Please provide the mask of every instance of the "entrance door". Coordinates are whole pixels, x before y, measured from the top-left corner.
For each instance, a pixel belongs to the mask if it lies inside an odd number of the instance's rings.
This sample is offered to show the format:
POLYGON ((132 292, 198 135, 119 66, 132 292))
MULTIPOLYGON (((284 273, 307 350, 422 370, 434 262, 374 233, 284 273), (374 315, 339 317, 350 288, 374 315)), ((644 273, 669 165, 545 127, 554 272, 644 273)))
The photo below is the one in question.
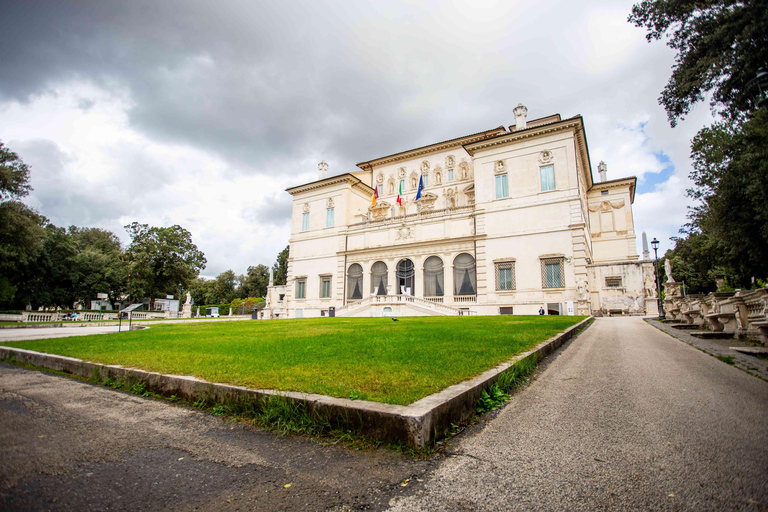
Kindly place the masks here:
POLYGON ((415 293, 415 268, 413 262, 409 259, 402 259, 397 265, 396 273, 398 282, 398 294, 411 295, 412 297, 415 293))

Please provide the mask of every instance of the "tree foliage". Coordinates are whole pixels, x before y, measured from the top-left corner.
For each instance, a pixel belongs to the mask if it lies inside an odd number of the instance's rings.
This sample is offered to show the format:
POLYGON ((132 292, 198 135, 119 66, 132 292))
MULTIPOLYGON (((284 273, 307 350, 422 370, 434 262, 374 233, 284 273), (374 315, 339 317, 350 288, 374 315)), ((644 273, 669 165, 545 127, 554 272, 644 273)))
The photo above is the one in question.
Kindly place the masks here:
POLYGON ((0 200, 5 201, 10 199, 17 200, 27 195, 31 189, 30 181, 30 169, 18 156, 18 155, 9 149, 0 140, 0 200))
POLYGON ((243 293, 245 297, 265 297, 269 280, 269 269, 266 265, 260 264, 255 266, 249 266, 243 284, 243 293))
POLYGON ((191 234, 179 225, 168 227, 153 227, 135 222, 125 227, 132 240, 126 251, 126 257, 129 267, 129 292, 134 297, 150 297, 150 307, 154 307, 154 299, 160 294, 178 290, 178 284, 187 285, 205 268, 206 260, 204 255, 192 241, 191 234))
POLYGON ((696 186, 689 191, 689 195, 701 201, 700 205, 692 210, 690 230, 696 233, 704 233, 710 239, 718 241, 719 249, 718 264, 725 269, 731 284, 747 286, 753 276, 762 278, 768 275, 768 113, 760 109, 741 124, 721 122, 699 132, 693 141, 692 152, 694 171, 690 174, 696 186))
POLYGON ((714 277, 726 277, 732 285, 749 286, 752 277, 763 278, 768 274, 768 172, 768 117, 763 110, 756 111, 757 91, 748 88, 746 84, 756 77, 759 68, 768 66, 768 4, 764 1, 744 2, 729 0, 707 0, 692 2, 681 0, 644 0, 634 6, 628 21, 646 29, 649 42, 667 37, 667 44, 677 52, 676 61, 668 83, 659 99, 673 127, 689 112, 694 104, 711 94, 711 109, 722 120, 698 132, 692 143, 693 170, 690 176, 695 185, 687 194, 698 202, 689 212, 690 223, 680 230, 688 236, 678 240, 670 255, 677 280, 685 279, 690 288, 700 291, 714 290, 714 277))
POLYGON ((758 69, 768 64, 768 4, 764 1, 704 0, 693 2, 686 0, 644 0, 633 7, 629 21, 647 30, 646 38, 650 41, 667 37, 667 45, 677 52, 672 74, 659 100, 664 107, 672 127, 687 114, 695 103, 704 99, 706 93, 712 92, 711 107, 734 121, 754 107, 754 92, 747 89, 746 84, 755 77, 758 69))
POLYGON ((274 285, 285 285, 287 281, 289 250, 290 246, 286 246, 286 248, 279 253, 273 266, 274 280, 274 285))
POLYGON ((45 218, 19 200, 31 190, 29 182, 29 168, 19 157, 0 142, 0 303, 9 304, 16 300, 16 295, 19 285, 23 283, 22 274, 25 268, 40 256, 45 238, 44 225, 48 222, 45 218))

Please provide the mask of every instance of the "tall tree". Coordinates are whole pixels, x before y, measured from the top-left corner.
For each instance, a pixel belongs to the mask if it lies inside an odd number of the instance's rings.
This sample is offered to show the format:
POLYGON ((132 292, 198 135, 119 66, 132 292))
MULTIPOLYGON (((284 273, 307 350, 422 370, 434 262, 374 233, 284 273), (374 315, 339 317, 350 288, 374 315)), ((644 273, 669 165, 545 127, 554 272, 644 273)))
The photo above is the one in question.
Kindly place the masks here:
POLYGON ((234 272, 230 269, 218 275, 215 281, 216 285, 216 291, 219 299, 219 303, 230 303, 236 296, 236 289, 237 277, 234 272))
POLYGON ((122 248, 119 238, 112 232, 97 228, 80 228, 71 226, 68 233, 71 238, 77 252, 72 262, 74 291, 75 296, 88 308, 91 300, 95 299, 98 293, 106 293, 113 302, 125 291, 127 276, 127 269, 122 257, 122 248))
POLYGON ((269 280, 269 269, 266 265, 261 264, 254 266, 249 266, 245 277, 245 281, 243 285, 245 297, 265 297, 269 280))
POLYGON ((22 281, 22 275, 24 268, 36 260, 42 251, 45 234, 43 227, 47 222, 45 218, 19 200, 28 194, 31 189, 29 182, 30 169, 18 156, 0 142, 0 304, 8 305, 17 305, 16 292, 22 281))
POLYGON ((667 45, 677 52, 672 74, 659 100, 664 107, 673 126, 688 113, 694 104, 704 99, 706 93, 712 93, 711 107, 733 120, 742 118, 743 114, 755 108, 754 92, 746 88, 746 84, 755 77, 759 67, 768 67, 768 5, 765 1, 719 0, 645 0, 633 6, 629 21, 648 31, 646 37, 649 42, 667 37, 667 45))
POLYGON ((676 63, 668 83, 659 99, 673 127, 692 107, 710 93, 712 111, 722 120, 698 133, 692 144, 693 171, 690 176, 695 185, 687 194, 699 202, 689 213, 690 222, 682 231, 688 237, 677 241, 671 257, 678 267, 695 271, 697 285, 714 287, 714 274, 724 274, 732 285, 748 285, 752 277, 765 278, 768 272, 768 209, 766 200, 767 176, 768 118, 764 111, 757 111, 758 92, 747 87, 760 67, 768 67, 768 5, 765 1, 705 0, 694 2, 683 0, 644 0, 634 6, 628 21, 646 29, 649 42, 667 37, 667 44, 677 52, 676 63), (701 265, 710 266, 705 272, 701 265))
POLYGON ((169 227, 153 227, 135 222, 125 227, 132 240, 126 252, 129 269, 129 291, 134 298, 150 297, 150 307, 154 308, 154 300, 157 294, 176 289, 178 284, 187 285, 205 268, 206 260, 204 255, 193 242, 189 231, 177 225, 169 227))
POLYGON ((278 254, 276 262, 273 266, 274 280, 274 285, 284 285, 287 281, 288 266, 289 250, 290 246, 285 246, 287 247, 278 254))

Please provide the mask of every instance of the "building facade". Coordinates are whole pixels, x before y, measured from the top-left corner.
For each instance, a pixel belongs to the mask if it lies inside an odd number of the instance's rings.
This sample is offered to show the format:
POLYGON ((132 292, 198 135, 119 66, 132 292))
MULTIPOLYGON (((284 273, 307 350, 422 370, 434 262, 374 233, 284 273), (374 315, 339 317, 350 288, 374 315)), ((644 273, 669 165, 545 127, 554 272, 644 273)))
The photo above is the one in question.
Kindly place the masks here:
POLYGON ((537 314, 542 308, 547 314, 653 314, 655 310, 654 285, 655 275, 646 251, 642 261, 637 254, 632 208, 636 178, 607 180, 605 164, 600 165, 601 182, 594 182, 582 116, 562 120, 559 114, 528 122, 526 108, 521 105, 514 109, 516 125, 494 129, 360 163, 356 171, 327 178, 327 164, 320 162, 318 180, 286 190, 293 196, 293 205, 287 285, 270 288, 263 318, 284 318, 336 316, 537 314))

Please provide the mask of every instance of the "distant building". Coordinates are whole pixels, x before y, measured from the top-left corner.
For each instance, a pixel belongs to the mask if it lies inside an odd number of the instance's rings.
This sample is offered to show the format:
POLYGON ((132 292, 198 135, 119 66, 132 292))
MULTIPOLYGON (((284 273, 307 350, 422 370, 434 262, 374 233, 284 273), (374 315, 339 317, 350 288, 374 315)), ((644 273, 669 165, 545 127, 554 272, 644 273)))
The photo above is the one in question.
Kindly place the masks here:
POLYGON ((600 163, 600 182, 594 182, 582 116, 562 119, 559 114, 527 122, 527 109, 521 105, 514 109, 516 123, 359 163, 356 171, 327 178, 327 164, 320 162, 318 180, 286 190, 294 197, 287 285, 270 287, 262 318, 320 317, 334 312, 337 316, 495 314, 535 314, 543 307, 548 314, 656 314, 656 305, 646 284, 655 280, 652 261, 638 259, 632 209, 635 193, 636 177, 608 180, 605 164, 600 163))

